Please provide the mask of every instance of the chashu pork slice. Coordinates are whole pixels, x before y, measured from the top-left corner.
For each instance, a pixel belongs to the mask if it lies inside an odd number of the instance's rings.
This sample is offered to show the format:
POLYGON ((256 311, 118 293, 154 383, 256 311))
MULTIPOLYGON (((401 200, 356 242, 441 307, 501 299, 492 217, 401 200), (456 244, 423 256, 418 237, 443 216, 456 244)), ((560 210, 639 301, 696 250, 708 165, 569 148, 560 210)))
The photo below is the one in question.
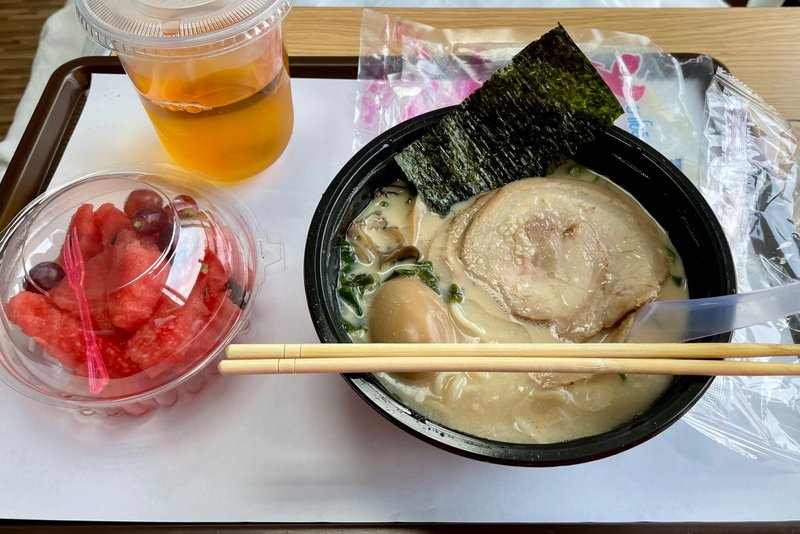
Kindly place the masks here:
POLYGON ((460 259, 468 273, 485 284, 503 300, 514 315, 522 319, 550 324, 560 338, 578 342, 587 340, 604 329, 612 326, 645 303, 656 298, 668 273, 668 266, 664 251, 667 235, 627 193, 604 183, 590 183, 571 179, 530 178, 505 185, 474 211, 463 235, 459 252, 460 259))

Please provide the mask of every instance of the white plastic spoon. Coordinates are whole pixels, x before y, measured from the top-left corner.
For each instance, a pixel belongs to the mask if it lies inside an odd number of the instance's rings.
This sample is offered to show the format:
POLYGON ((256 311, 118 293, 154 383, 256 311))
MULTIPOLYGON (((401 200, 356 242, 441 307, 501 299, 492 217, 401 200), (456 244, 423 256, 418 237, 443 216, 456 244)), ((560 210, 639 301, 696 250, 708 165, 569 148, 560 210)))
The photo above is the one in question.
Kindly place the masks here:
POLYGON ((785 317, 800 312, 800 282, 753 292, 714 297, 676 301, 656 301, 643 306, 636 314, 627 341, 645 343, 676 342, 687 341, 746 327, 785 317))

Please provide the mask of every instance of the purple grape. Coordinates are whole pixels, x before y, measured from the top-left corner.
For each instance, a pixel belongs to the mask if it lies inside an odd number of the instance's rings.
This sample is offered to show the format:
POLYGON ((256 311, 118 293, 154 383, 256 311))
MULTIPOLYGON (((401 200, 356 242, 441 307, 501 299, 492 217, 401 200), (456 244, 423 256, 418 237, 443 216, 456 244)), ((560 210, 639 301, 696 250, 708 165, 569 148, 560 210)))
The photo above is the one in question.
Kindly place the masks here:
POLYGON ((226 283, 226 287, 229 291, 229 297, 232 302, 240 308, 244 308, 244 305, 246 300, 247 294, 243 287, 234 281, 230 280, 226 283))
POLYGON ((191 219, 196 217, 198 212, 195 208, 185 208, 180 210, 179 209, 178 214, 179 218, 184 219, 191 219))
POLYGON ((181 219, 190 219, 195 218, 198 212, 198 205, 194 198, 188 195, 179 195, 172 199, 173 206, 181 219))
POLYGON ((179 211, 186 208, 192 208, 196 210, 198 206, 196 200, 192 197, 188 195, 179 195, 174 198, 172 202, 174 205, 176 210, 179 211))
POLYGON ((169 216, 166 210, 160 207, 159 206, 146 206, 137 211, 132 218, 132 223, 133 227, 137 232, 145 234, 154 234, 160 232, 164 226, 169 223, 169 216))
POLYGON ((29 271, 28 276, 23 285, 25 290, 31 292, 36 292, 40 289, 48 291, 57 285, 64 277, 65 273, 61 266, 53 262, 47 261, 36 265, 29 271))
POLYGON ((143 189, 132 191, 128 196, 124 205, 124 210, 125 214, 132 218, 139 211, 144 207, 151 206, 161 207, 163 204, 163 198, 153 190, 143 189))
POLYGON ((159 248, 162 252, 166 250, 170 245, 172 239, 173 231, 173 226, 170 224, 166 224, 160 229, 157 244, 159 248))

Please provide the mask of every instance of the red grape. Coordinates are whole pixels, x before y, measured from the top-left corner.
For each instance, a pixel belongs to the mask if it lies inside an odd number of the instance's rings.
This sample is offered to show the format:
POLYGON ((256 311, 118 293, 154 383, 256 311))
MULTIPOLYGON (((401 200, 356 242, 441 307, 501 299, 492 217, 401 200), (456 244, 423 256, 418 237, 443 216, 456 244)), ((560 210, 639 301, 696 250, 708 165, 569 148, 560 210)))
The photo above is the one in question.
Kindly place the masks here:
POLYGON ((142 208, 137 211, 132 218, 132 223, 135 230, 140 233, 147 234, 152 234, 160 232, 164 226, 169 223, 169 216, 166 210, 158 206, 150 205, 142 208))
POLYGON ((190 219, 195 217, 198 211, 198 205, 194 198, 188 195, 178 195, 171 201, 174 207, 181 219, 190 219))
POLYGON ((157 243, 159 248, 162 252, 166 250, 170 245, 173 235, 173 224, 166 224, 160 229, 157 243))
POLYGON ((226 285, 226 289, 230 290, 229 295, 230 300, 236 305, 241 308, 243 308, 246 300, 247 295, 245 291, 242 286, 232 280, 229 280, 226 285))
POLYGON ((185 209, 181 209, 178 213, 179 218, 184 219, 191 219, 196 217, 198 212, 193 208, 183 208, 185 209))
POLYGON ((161 196, 153 190, 145 189, 139 189, 131 192, 128 196, 125 202, 124 209, 125 214, 132 218, 133 218, 135 214, 145 207, 151 206, 160 207, 163 205, 163 200, 161 196))
POLYGON ((45 261, 34 266, 29 272, 29 279, 24 280, 24 289, 31 292, 36 292, 40 289, 47 291, 56 286, 64 277, 65 273, 61 266, 53 262, 45 261))
POLYGON ((186 208, 192 208, 196 210, 198 206, 194 198, 188 195, 179 195, 174 198, 172 202, 174 205, 176 210, 179 211, 186 208))

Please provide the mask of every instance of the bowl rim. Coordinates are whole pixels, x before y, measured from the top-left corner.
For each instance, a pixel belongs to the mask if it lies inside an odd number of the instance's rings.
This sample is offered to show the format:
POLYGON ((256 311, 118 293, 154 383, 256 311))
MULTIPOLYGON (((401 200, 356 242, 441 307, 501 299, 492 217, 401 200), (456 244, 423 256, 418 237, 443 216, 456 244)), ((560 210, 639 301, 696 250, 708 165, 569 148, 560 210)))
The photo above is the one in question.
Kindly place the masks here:
MULTIPOLYGON (((605 458, 633 447, 664 431, 694 406, 713 381, 713 377, 675 377, 682 387, 679 393, 661 399, 657 409, 645 417, 637 417, 622 426, 600 434, 552 444, 525 444, 504 442, 475 436, 449 428, 425 417, 403 404, 384 388, 371 373, 343 374, 344 379, 367 404, 392 423, 421 440, 459 455, 487 462, 517 466, 540 467, 570 465, 605 458)), ((371 165, 383 152, 410 135, 439 121, 452 107, 431 111, 399 124, 379 135, 360 150, 342 167, 323 194, 310 223, 304 258, 304 281, 307 303, 314 327, 321 342, 347 342, 331 324, 333 318, 323 296, 323 259, 319 253, 328 236, 335 235, 341 223, 329 216, 333 207, 345 195, 345 205, 351 204, 356 193, 351 183, 354 177, 366 177, 372 172, 371 165)), ((730 248, 718 220, 698 189, 663 155, 620 128, 614 126, 603 134, 616 143, 634 148, 668 175, 688 197, 694 209, 705 215, 706 228, 720 258, 724 273, 722 284, 727 293, 736 293, 736 280, 730 248)), ((707 342, 729 342, 733 333, 729 332, 696 341, 707 342)))

